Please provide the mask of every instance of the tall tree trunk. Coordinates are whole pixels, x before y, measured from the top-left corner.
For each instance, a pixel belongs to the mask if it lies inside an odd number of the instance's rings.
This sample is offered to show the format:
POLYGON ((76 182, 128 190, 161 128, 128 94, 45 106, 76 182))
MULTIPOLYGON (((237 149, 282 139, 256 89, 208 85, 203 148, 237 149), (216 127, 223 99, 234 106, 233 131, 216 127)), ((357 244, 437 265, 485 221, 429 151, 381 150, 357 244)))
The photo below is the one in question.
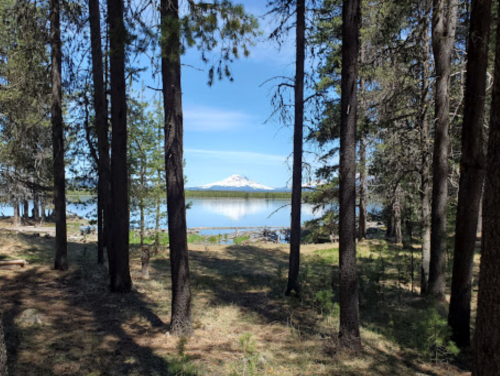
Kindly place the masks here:
POLYGON ((29 217, 29 202, 27 198, 26 197, 23 201, 23 217, 26 219, 30 218, 29 217))
POLYGON ((341 348, 361 348, 359 325, 359 314, 356 255, 356 206, 356 141, 357 83, 359 42, 360 0, 344 0, 342 15, 342 68, 341 91, 341 115, 340 148, 339 230, 340 276, 339 294, 340 306, 340 319, 339 344, 341 348))
MULTIPOLYGON (((475 330, 475 376, 485 376, 500 375, 500 316, 500 234, 498 230, 500 226, 500 197, 498 193, 500 189, 500 108, 497 104, 500 102, 500 28, 497 28, 496 41, 496 52, 492 98, 487 159, 484 193, 482 250, 480 270, 476 332, 475 330)), ((500 17, 500 7, 497 15, 500 17)))
POLYGON ((33 219, 37 222, 39 221, 40 215, 39 195, 38 194, 35 190, 33 193, 33 219))
POLYGON ((97 258, 97 263, 100 265, 104 265, 104 235, 103 228, 104 230, 103 200, 104 202, 101 192, 102 192, 101 187, 101 183, 98 183, 97 211, 97 233, 98 237, 97 258))
POLYGON ((296 35, 296 63, 294 93, 294 126, 293 159, 292 193, 291 206, 291 228, 290 245, 289 268, 288 282, 286 291, 286 295, 290 295, 292 291, 299 293, 300 289, 298 278, 299 274, 300 260, 301 222, 302 171, 303 128, 304 106, 303 100, 304 88, 304 71, 305 49, 305 0, 298 0, 296 14, 297 14, 296 35))
POLYGON ((171 332, 177 335, 188 335, 192 331, 191 324, 191 297, 186 217, 183 165, 183 120, 181 78, 179 6, 178 0, 161 0, 162 40, 161 44, 162 52, 162 76, 165 118, 165 155, 168 221, 170 244, 170 255, 172 282, 172 316, 170 326, 171 332))
POLYGON ((15 198, 14 201, 14 208, 13 225, 15 226, 19 226, 20 224, 20 211, 19 202, 18 198, 15 198))
POLYGON ((123 18, 124 7, 123 0, 108 0, 108 16, 110 39, 111 108, 112 126, 111 188, 111 208, 112 228, 109 247, 110 261, 110 291, 115 292, 130 292, 132 285, 129 267, 129 217, 128 194, 127 151, 127 113, 125 71, 125 43, 127 36, 123 18))
POLYGON ((466 347, 470 345, 471 284, 473 263, 479 212, 484 177, 485 159, 483 148, 483 130, 485 98, 491 11, 491 0, 473 0, 470 23, 467 74, 462 132, 462 151, 457 213, 456 231, 450 306, 448 321, 452 329, 452 340, 460 347, 466 347))
POLYGON ((45 221, 46 217, 46 212, 45 199, 42 195, 41 200, 41 223, 43 223, 45 221))
MULTIPOLYGON (((367 180, 366 157, 367 142, 366 138, 367 128, 366 105, 364 97, 365 89, 365 81, 364 77, 361 77, 360 82, 360 91, 359 95, 360 99, 360 111, 362 115, 361 117, 360 132, 359 157, 359 175, 360 173, 359 182, 359 210, 358 233, 358 239, 361 240, 366 239, 367 206, 367 180)), ((366 63, 365 50, 365 46, 363 42, 361 45, 360 58, 360 62, 362 65, 366 63)))
MULTIPOLYGON (((160 244, 159 227, 160 229, 160 219, 161 213, 160 209, 161 202, 160 198, 161 192, 161 184, 160 186, 161 178, 161 173, 159 168, 157 172, 158 183, 156 189, 158 189, 156 201, 155 225, 155 234, 154 232, 155 240, 155 248, 155 253, 158 251, 160 244)), ((162 129, 160 126, 158 129, 158 139, 157 137, 158 143, 161 138, 161 133, 162 129)))
POLYGON ((395 234, 395 225, 394 216, 393 205, 392 201, 388 203, 387 209, 388 213, 386 231, 385 238, 388 239, 394 238, 395 234))
POLYGON ((3 327, 2 318, 2 314, 0 311, 0 376, 6 376, 8 375, 7 364, 7 352, 5 343, 3 327))
POLYGON ((421 210, 420 214, 421 226, 422 250, 421 277, 421 294, 426 294, 428 290, 428 283, 430 263, 431 233, 430 221, 431 213, 431 168, 430 161, 431 157, 430 144, 430 127, 428 110, 429 106, 430 73, 429 18, 431 7, 431 0, 426 0, 422 20, 423 23, 422 38, 423 51, 421 73, 421 87, 420 110, 418 117, 421 129, 421 138, 422 164, 420 170, 420 178, 421 184, 420 188, 421 210))
POLYGON ((103 61, 101 39, 100 9, 98 0, 89 0, 89 17, 91 37, 92 67, 93 82, 94 88, 93 97, 95 113, 95 124, 97 131, 98 143, 99 161, 98 168, 99 168, 98 197, 98 264, 104 264, 104 248, 106 241, 106 236, 110 236, 109 225, 111 218, 110 169, 108 132, 108 113, 103 74, 103 61))
POLYGON ((50 0, 51 15, 50 13, 51 29, 52 80, 52 122, 53 144, 54 170, 54 197, 55 211, 56 233, 56 239, 55 270, 68 270, 67 249, 66 207, 65 186, 64 140, 64 132, 62 112, 62 96, 61 77, 62 59, 60 29, 60 5, 59 0, 50 0))
POLYGON ((396 244, 401 244, 403 240, 402 235, 402 209, 403 193, 400 184, 398 184, 394 193, 395 195, 393 204, 394 222, 394 238, 396 244))
POLYGON ((458 13, 458 0, 434 0, 433 4, 432 27, 432 43, 434 54, 436 77, 435 102, 435 131, 433 165, 433 180, 431 226, 431 254, 428 293, 440 300, 445 300, 446 283, 447 221, 446 215, 448 192, 448 178, 449 116, 449 85, 451 66, 451 54, 453 50, 458 13))
POLYGON ((358 240, 366 239, 367 208, 367 180, 366 157, 366 148, 367 144, 365 130, 361 130, 361 135, 359 151, 360 158, 359 159, 360 181, 360 189, 359 212, 359 225, 358 240))

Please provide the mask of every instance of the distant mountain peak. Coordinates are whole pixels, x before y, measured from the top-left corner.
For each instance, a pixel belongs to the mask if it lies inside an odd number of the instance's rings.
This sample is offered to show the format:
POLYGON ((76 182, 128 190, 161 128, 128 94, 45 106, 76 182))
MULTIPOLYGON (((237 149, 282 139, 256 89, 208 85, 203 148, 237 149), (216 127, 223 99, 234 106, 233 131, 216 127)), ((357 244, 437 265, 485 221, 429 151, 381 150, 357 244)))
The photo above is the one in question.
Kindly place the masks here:
POLYGON ((255 182, 245 176, 237 174, 233 174, 224 180, 201 186, 200 189, 217 190, 234 190, 265 191, 270 191, 275 189, 264 185, 255 182))

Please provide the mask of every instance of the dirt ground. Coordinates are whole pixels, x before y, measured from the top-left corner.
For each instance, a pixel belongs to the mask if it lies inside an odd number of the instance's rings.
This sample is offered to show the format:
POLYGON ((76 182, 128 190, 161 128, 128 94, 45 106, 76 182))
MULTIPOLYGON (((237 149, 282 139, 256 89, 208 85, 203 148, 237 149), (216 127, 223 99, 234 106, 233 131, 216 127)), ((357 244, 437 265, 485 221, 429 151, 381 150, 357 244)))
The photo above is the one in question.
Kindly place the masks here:
MULTIPOLYGON (((170 265, 166 251, 156 255, 151 262, 151 279, 141 280, 139 249, 131 249, 131 270, 135 292, 122 295, 109 293, 107 270, 96 265, 96 245, 86 239, 84 244, 77 239, 69 242, 70 271, 62 272, 52 270, 54 247, 53 238, 36 237, 22 232, 0 231, 0 259, 26 259, 31 263, 26 267, 0 268, 0 301, 8 353, 9 375, 341 375, 409 375, 450 376, 469 375, 467 357, 433 359, 408 347, 411 340, 400 334, 407 329, 387 331, 390 326, 418 316, 409 316, 408 307, 417 307, 421 302, 416 291, 411 293, 410 282, 402 280, 371 290, 372 284, 360 284, 363 350, 356 354, 337 353, 338 314, 327 305, 317 302, 318 291, 331 290, 332 273, 339 272, 333 244, 303 246, 304 294, 311 293, 309 298, 285 298, 282 292, 286 280, 288 249, 286 245, 274 244, 235 246, 196 244, 190 245, 190 256, 193 297, 193 335, 186 339, 169 336, 167 325, 170 319, 170 265), (369 298, 376 293, 377 302, 369 298)), ((378 252, 369 242, 361 246, 361 272, 368 274, 378 252)))

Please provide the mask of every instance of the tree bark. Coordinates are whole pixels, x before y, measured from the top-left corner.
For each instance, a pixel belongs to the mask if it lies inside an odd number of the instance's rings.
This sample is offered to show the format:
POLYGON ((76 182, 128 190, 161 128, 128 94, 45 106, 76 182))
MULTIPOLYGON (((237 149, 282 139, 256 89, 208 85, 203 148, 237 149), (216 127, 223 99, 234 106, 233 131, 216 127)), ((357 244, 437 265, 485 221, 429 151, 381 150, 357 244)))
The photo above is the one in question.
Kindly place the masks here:
POLYGON ((458 0, 434 0, 433 5, 432 28, 432 43, 434 54, 436 77, 435 100, 435 129, 433 167, 433 180, 431 226, 431 254, 428 293, 439 300, 445 300, 446 284, 447 221, 446 213, 448 193, 448 174, 449 170, 448 161, 449 133, 449 85, 451 66, 451 54, 453 50, 458 13, 458 0))
POLYGON ((150 253, 150 249, 151 248, 142 246, 142 252, 141 256, 142 270, 141 269, 143 279, 148 279, 150 278, 149 269, 150 253))
POLYGON ((340 283, 339 287, 340 313, 340 319, 339 344, 341 348, 347 348, 356 349, 361 347, 359 327, 359 314, 356 255, 356 230, 355 226, 356 218, 355 208, 356 202, 356 146, 357 76, 359 44, 360 0, 343 0, 342 47, 341 110, 340 151, 340 174, 339 223, 340 283))
POLYGON ((431 5, 430 0, 427 0, 425 6, 423 17, 424 26, 422 31, 423 41, 423 52, 421 74, 421 92, 419 121, 421 129, 421 137, 422 163, 420 171, 421 184, 420 188, 421 210, 420 214, 421 224, 422 250, 421 279, 421 294, 426 294, 428 291, 428 283, 430 263, 431 233, 430 221, 431 213, 431 171, 430 158, 431 154, 430 145, 430 128, 428 108, 429 108, 429 85, 430 69, 429 24, 429 17, 431 5))
POLYGON ((470 313, 472 272, 480 204, 484 177, 485 159, 483 148, 483 128, 489 41, 491 10, 491 0, 473 0, 470 21, 468 58, 464 108, 464 116, 462 128, 462 143, 461 170, 459 186, 455 243, 450 306, 448 321, 452 331, 452 340, 460 347, 468 347, 470 343, 470 313))
MULTIPOLYGON (((140 245, 141 249, 144 245, 145 231, 145 205, 144 201, 143 192, 141 192, 140 200, 139 204, 140 216, 140 245)), ((141 155, 140 177, 141 191, 144 191, 146 187, 145 186, 145 164, 146 162, 142 156, 141 155)))
POLYGON ((7 353, 5 341, 4 336, 2 319, 2 315, 0 312, 0 376, 6 376, 8 375, 7 364, 7 353))
POLYGON ((394 238, 396 244, 400 244, 403 242, 402 231, 402 195, 403 195, 401 186, 398 184, 395 191, 395 195, 393 204, 394 222, 394 238))
POLYGON ((50 0, 51 42, 52 68, 52 119, 53 147, 54 169, 54 198, 56 230, 56 239, 55 270, 68 270, 67 249, 66 207, 65 186, 64 138, 64 130, 62 112, 62 96, 61 77, 62 59, 60 29, 60 5, 59 0, 50 0))
POLYGON ((26 197, 23 201, 23 218, 28 219, 29 217, 29 202, 27 198, 26 197))
POLYGON ((364 130, 362 130, 361 135, 359 152, 360 158, 359 162, 360 178, 360 189, 359 212, 359 225, 358 240, 366 239, 367 208, 367 200, 366 196, 367 188, 367 180, 366 157, 366 136, 364 130))
POLYGON ((111 187, 111 208, 112 228, 109 245, 110 249, 110 291, 115 292, 130 292, 132 285, 129 267, 129 217, 128 194, 127 151, 127 113, 125 71, 125 44, 127 32, 125 28, 123 16, 124 8, 123 0, 108 0, 108 16, 110 40, 111 109, 112 127, 111 187))
POLYGON ((39 196, 37 192, 35 190, 33 193, 33 219, 37 222, 39 221, 40 217, 40 211, 39 196))
POLYGON ((294 125, 293 158, 292 190, 291 209, 291 224, 290 245, 289 268, 288 282, 286 291, 286 295, 290 295, 294 291, 299 294, 300 288, 298 279, 300 264, 301 221, 302 172, 303 127, 304 107, 303 99, 304 91, 304 71, 305 49, 305 0, 298 0, 296 14, 296 63, 294 93, 294 125))
POLYGON ((487 161, 484 192, 482 250, 479 283, 477 318, 475 337, 475 376, 491 376, 500 374, 500 325, 500 266, 500 234, 498 230, 500 225, 500 197, 498 193, 500 189, 500 107, 496 104, 500 103, 500 28, 497 28, 496 41, 496 53, 490 122, 487 161))
POLYGON ((168 221, 170 244, 170 254, 172 285, 172 316, 169 330, 175 335, 188 335, 192 332, 191 321, 191 297, 186 217, 183 164, 183 120, 181 78, 179 5, 177 0, 161 0, 161 26, 162 38, 161 42, 162 54, 162 76, 165 119, 165 155, 168 221))
POLYGON ((20 224, 20 213, 19 200, 16 198, 15 197, 14 204, 13 225, 15 226, 19 226, 20 224))
MULTIPOLYGON (((367 208, 367 179, 366 156, 367 141, 366 136, 367 130, 365 129, 367 126, 366 109, 366 105, 364 97, 365 89, 365 80, 362 76, 360 80, 360 91, 359 95, 360 99, 360 112, 362 113, 362 117, 360 127, 359 159, 359 172, 360 176, 359 180, 359 210, 358 233, 358 239, 361 240, 366 239, 367 208)), ((361 45, 360 58, 360 62, 362 65, 366 63, 365 50, 365 46, 363 42, 361 45)))
POLYGON ((97 131, 99 160, 98 169, 99 180, 98 187, 98 264, 104 264, 104 248, 106 241, 106 237, 110 237, 109 224, 111 217, 110 172, 109 145, 108 136, 108 114, 103 73, 103 61, 101 39, 101 32, 99 0, 89 0, 89 16, 91 39, 92 67, 93 83, 94 88, 93 97, 95 113, 95 124, 97 131))
POLYGON ((41 199, 41 223, 43 223, 44 222, 46 218, 46 214, 45 199, 43 196, 41 199))

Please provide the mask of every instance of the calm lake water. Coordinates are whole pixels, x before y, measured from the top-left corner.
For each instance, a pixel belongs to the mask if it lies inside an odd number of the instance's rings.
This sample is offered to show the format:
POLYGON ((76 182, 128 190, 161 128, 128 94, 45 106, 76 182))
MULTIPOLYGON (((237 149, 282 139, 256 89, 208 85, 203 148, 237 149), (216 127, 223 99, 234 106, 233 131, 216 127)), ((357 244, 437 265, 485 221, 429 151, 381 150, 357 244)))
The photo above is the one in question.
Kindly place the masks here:
MULTIPOLYGON (((267 199, 223 198, 191 198, 186 201, 191 204, 187 212, 187 228, 204 227, 290 227, 291 208, 289 199, 267 199)), ((67 203, 67 212, 91 219, 96 217, 96 199, 90 197, 80 197, 86 204, 67 203)), ((302 204, 302 222, 322 216, 322 211, 314 212, 312 205, 302 204)), ((0 214, 12 216, 14 209, 10 206, 1 206, 0 214)), ((233 230, 203 230, 203 234, 214 234, 235 232, 233 230)), ((131 212, 131 227, 137 227, 138 213, 131 212)), ((149 227, 154 227, 154 214, 146 216, 149 227)), ((166 220, 162 219, 161 228, 167 228, 166 220)), ((166 206, 163 202, 162 211, 166 210, 166 206)), ((30 214, 32 208, 30 202, 30 214)))
MULTIPOLYGON (((203 227, 284 227, 290 226, 290 219, 291 211, 289 199, 267 199, 223 198, 189 198, 186 203, 190 203, 190 207, 187 211, 187 222, 188 228, 203 227)), ((68 203, 66 212, 90 219, 95 218, 96 212, 96 199, 90 197, 80 197, 85 204, 68 203)), ((322 212, 313 212, 313 205, 302 204, 302 220, 306 221, 321 216, 322 212)), ((0 214, 13 216, 13 207, 5 205, 0 208, 0 214)), ((214 234, 234 232, 234 230, 204 230, 202 234, 214 234)), ((131 227, 137 226, 138 213, 131 212, 131 227)), ((147 217, 148 226, 154 226, 154 213, 147 217)), ((161 228, 167 228, 166 220, 163 218, 161 228)), ((161 209, 166 211, 166 206, 163 202, 161 209)), ((32 208, 32 203, 30 203, 30 215, 32 208)))

